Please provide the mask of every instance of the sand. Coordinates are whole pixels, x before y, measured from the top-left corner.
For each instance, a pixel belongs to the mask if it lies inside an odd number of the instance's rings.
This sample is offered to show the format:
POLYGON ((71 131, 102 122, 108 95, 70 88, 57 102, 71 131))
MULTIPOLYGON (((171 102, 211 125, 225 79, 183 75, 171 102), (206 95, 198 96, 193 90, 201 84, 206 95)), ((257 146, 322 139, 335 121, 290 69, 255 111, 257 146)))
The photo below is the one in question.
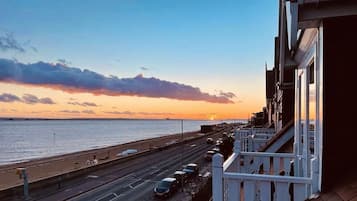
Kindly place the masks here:
MULTIPOLYGON (((28 176, 29 182, 32 182, 59 175, 96 165, 125 157, 128 155, 122 155, 123 152, 129 150, 135 150, 139 153, 153 149, 169 145, 181 141, 182 135, 180 134, 174 134, 160 137, 137 141, 118 145, 102 148, 78 152, 62 155, 32 160, 27 162, 5 165, 0 166, 0 191, 23 184, 23 180, 16 173, 18 167, 25 167, 28 176)), ((194 138, 205 135, 197 131, 198 132, 192 132, 183 134, 185 140, 194 138)), ((131 155, 136 153, 132 153, 131 155)))

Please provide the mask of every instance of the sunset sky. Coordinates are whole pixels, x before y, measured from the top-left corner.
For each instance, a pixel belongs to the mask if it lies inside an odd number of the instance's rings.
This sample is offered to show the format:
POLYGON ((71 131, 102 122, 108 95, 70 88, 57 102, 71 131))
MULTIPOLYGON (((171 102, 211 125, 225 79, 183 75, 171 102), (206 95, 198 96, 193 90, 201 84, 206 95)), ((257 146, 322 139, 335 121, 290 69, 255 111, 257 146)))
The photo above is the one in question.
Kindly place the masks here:
POLYGON ((202 0, 145 0, 81 1, 63 0, 59 1, 37 0, 24 1, 16 0, 0 0, 0 117, 82 118, 174 118, 201 119, 245 119, 253 113, 261 110, 265 103, 265 61, 269 67, 273 65, 274 37, 277 33, 277 1, 241 0, 224 1, 202 0))

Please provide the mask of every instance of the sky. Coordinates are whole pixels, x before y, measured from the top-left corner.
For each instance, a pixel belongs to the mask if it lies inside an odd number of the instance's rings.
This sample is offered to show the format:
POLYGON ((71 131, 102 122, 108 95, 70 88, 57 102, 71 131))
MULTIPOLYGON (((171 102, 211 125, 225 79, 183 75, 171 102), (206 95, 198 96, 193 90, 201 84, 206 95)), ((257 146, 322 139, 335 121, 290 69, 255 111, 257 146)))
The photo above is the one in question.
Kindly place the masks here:
POLYGON ((258 112, 265 104, 265 62, 270 68, 273 64, 274 50, 274 38, 277 34, 278 8, 278 1, 240 0, 229 1, 205 0, 145 0, 81 1, 63 0, 59 1, 37 0, 22 1, 18 0, 0 0, 0 117, 67 118, 135 118, 210 119, 246 119, 254 112, 258 112))

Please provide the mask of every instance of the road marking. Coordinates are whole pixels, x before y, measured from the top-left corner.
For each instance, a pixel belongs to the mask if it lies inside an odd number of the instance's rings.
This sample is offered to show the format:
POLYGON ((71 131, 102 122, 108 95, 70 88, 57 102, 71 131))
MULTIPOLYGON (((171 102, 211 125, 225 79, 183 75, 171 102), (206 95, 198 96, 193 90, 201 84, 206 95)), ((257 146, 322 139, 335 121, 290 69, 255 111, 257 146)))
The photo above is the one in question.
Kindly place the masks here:
POLYGON ((100 176, 94 175, 88 175, 87 178, 94 178, 95 179, 99 177, 100 176))
POLYGON ((112 193, 111 193, 106 195, 102 197, 101 196, 98 200, 97 198, 96 201, 107 201, 108 200, 109 201, 114 199, 115 198, 117 197, 112 193))

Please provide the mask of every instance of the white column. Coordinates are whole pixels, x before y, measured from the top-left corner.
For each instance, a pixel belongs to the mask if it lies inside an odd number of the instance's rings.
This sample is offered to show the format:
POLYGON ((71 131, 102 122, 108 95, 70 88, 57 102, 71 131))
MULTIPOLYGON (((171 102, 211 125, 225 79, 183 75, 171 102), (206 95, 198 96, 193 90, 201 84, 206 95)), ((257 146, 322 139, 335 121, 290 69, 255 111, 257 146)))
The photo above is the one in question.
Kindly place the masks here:
POLYGON ((212 164, 212 185, 213 197, 213 201, 223 201, 223 155, 219 154, 215 154, 213 157, 212 164))

